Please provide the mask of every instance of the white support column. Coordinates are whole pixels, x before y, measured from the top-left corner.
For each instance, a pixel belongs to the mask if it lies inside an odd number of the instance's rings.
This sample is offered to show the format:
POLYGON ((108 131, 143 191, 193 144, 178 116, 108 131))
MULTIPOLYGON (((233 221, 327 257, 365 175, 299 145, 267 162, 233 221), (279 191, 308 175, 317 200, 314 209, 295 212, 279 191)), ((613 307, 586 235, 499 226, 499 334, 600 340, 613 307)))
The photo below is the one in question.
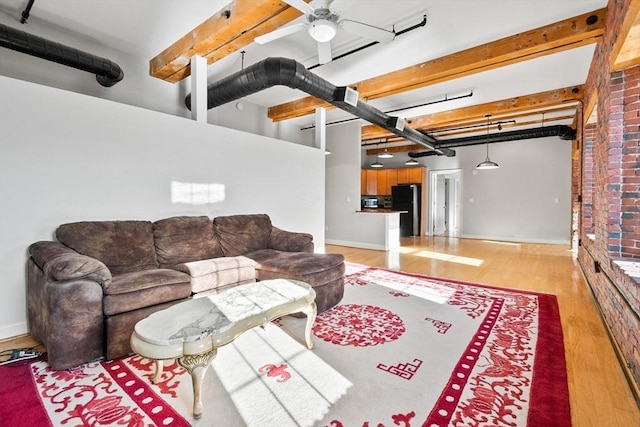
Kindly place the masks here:
POLYGON ((315 109, 315 131, 314 146, 322 150, 323 152, 326 151, 326 110, 323 106, 315 109))
POLYGON ((193 120, 205 123, 207 122, 207 62, 205 58, 196 55, 191 58, 190 67, 191 65, 191 116, 193 120))

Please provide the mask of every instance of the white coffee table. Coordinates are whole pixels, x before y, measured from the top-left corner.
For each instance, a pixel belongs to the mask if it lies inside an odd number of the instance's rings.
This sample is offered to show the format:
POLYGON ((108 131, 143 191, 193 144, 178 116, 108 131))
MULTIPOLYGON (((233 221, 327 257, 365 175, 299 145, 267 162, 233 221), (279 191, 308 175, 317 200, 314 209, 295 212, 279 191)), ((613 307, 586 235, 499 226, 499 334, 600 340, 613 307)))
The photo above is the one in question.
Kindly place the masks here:
POLYGON ((180 365, 186 369, 192 377, 194 395, 193 418, 201 418, 203 411, 201 396, 202 382, 207 369, 215 356, 218 348, 231 342, 242 333, 256 326, 263 326, 275 319, 285 315, 301 312, 307 315, 305 334, 307 348, 312 349, 311 332, 316 316, 315 292, 311 286, 303 282, 284 279, 275 279, 240 285, 215 295, 189 300, 152 314, 136 324, 130 341, 132 350, 140 356, 155 360, 156 370, 152 380, 155 384, 160 381, 163 368, 163 361, 177 359, 180 365))

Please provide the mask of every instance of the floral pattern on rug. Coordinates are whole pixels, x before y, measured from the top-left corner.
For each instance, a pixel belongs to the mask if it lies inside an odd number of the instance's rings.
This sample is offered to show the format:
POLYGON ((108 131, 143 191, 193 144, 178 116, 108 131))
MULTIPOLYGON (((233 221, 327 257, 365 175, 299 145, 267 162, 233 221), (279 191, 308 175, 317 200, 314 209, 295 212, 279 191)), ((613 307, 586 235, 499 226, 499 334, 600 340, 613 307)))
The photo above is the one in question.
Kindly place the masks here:
POLYGON ((529 392, 532 380, 538 300, 536 295, 480 286, 469 287, 461 283, 418 276, 404 275, 400 278, 387 270, 372 268, 363 268, 350 275, 345 284, 356 286, 366 286, 372 284, 387 286, 414 295, 424 295, 447 296, 446 303, 464 310, 472 318, 486 317, 458 363, 449 382, 429 415, 422 425, 433 427, 453 425, 476 426, 517 426, 518 413, 527 409, 529 392))
POLYGON ((93 362, 68 370, 53 371, 46 362, 36 362, 31 365, 31 373, 42 402, 49 414, 53 425, 88 426, 125 426, 136 427, 161 425, 186 426, 191 425, 169 405, 152 391, 146 382, 128 369, 122 358, 109 363, 93 362))
POLYGON ((378 345, 397 340, 406 330, 402 319, 397 315, 383 308, 367 305, 347 304, 337 306, 323 313, 317 317, 313 330, 314 334, 325 341, 337 345, 362 347, 378 345))
MULTIPOLYGON (((253 328, 219 350, 205 379, 206 410, 201 420, 192 419, 192 382, 189 374, 175 362, 166 361, 159 384, 152 384, 156 363, 138 356, 89 363, 68 371, 52 371, 43 360, 24 367, 28 378, 21 390, 34 386, 38 410, 44 410, 52 425, 82 426, 223 425, 230 427, 250 426, 365 427, 523 426, 538 427, 549 425, 544 414, 554 413, 555 426, 570 427, 570 416, 562 345, 562 332, 554 296, 458 282, 347 264, 345 299, 335 307, 319 314, 313 329, 315 347, 310 351, 304 344, 305 319, 287 316, 264 328, 253 328), (534 403, 533 391, 542 376, 546 398, 550 382, 565 384, 553 392, 554 399, 534 403), (548 346, 556 350, 541 357, 548 346)), ((25 425, 15 418, 8 426, 25 425)))

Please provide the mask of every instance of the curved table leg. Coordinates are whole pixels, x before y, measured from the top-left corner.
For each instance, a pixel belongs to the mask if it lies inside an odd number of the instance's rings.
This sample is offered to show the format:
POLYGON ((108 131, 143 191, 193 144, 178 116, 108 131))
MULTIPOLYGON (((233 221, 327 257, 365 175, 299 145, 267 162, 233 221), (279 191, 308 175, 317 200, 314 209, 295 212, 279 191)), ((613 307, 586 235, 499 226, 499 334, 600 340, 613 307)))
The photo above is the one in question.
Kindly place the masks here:
POLYGON ((215 347, 210 351, 205 353, 193 355, 186 355, 179 358, 177 362, 191 374, 194 394, 193 414, 194 418, 199 419, 203 413, 203 407, 201 393, 203 380, 211 361, 217 355, 217 349, 215 347))
POLYGON ((155 372, 152 381, 154 384, 158 384, 160 382, 163 370, 163 360, 155 360, 155 372))
POLYGON ((312 328, 316 318, 317 314, 317 307, 314 301, 308 305, 304 308, 301 311, 307 316, 307 320, 305 330, 305 336, 306 342, 308 349, 313 349, 314 345, 311 339, 312 328))

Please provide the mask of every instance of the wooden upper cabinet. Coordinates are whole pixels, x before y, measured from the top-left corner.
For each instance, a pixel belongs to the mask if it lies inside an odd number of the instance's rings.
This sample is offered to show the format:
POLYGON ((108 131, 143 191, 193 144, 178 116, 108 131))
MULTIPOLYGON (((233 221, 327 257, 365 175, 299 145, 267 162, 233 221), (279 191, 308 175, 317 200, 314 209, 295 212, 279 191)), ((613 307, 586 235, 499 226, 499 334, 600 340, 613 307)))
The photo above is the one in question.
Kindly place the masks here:
POLYGON ((388 174, 388 170, 381 170, 377 171, 377 194, 380 195, 384 195, 391 194, 388 192, 389 188, 387 181, 388 174))
POLYGON ((398 184, 398 169, 389 169, 388 172, 387 178, 388 192, 384 194, 391 195, 391 188, 396 185, 398 184))
POLYGON ((416 183, 423 184, 424 168, 420 167, 414 168, 390 169, 377 170, 367 169, 361 169, 361 195, 391 195, 391 188, 398 184, 416 183))
POLYGON ((409 168, 405 168, 401 169, 397 169, 397 183, 399 184, 403 184, 410 183, 409 172, 409 168))
POLYGON ((421 167, 418 167, 414 168, 409 168, 409 175, 410 183, 416 183, 423 184, 424 168, 421 167))
POLYGON ((365 194, 368 195, 377 195, 377 171, 375 170, 367 169, 366 172, 366 190, 365 194))

